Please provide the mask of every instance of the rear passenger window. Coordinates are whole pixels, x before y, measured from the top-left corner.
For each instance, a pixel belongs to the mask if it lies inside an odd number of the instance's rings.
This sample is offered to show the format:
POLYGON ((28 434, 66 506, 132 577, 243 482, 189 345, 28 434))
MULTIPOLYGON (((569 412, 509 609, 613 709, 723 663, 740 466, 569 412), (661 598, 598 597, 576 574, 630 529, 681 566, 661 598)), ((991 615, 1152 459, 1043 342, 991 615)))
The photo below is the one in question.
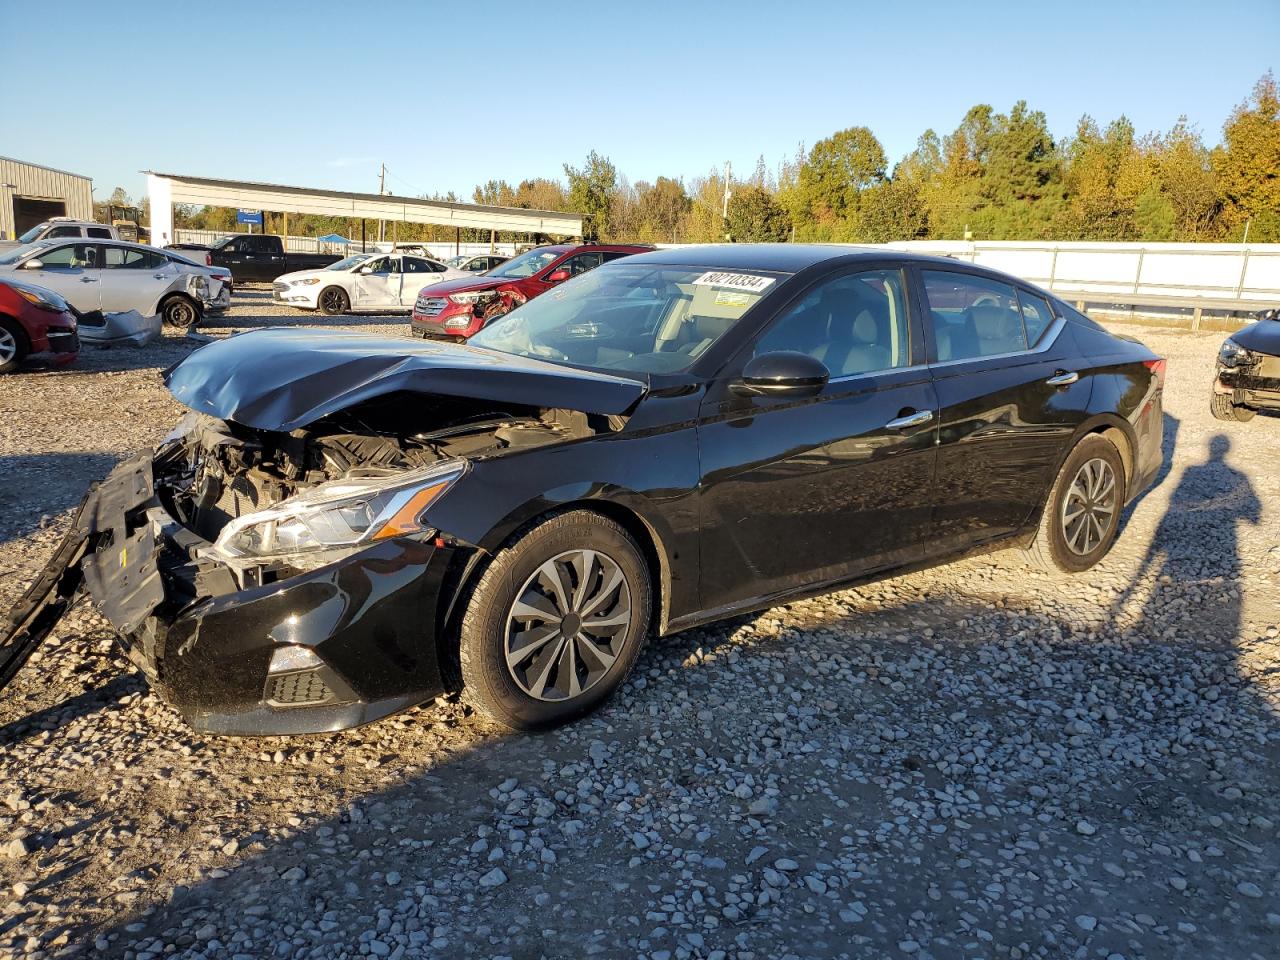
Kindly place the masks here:
POLYGON ((91 227, 86 230, 88 236, 92 238, 105 239, 113 239, 110 231, 104 228, 95 228, 91 227))
POLYGON ((1048 303, 1041 298, 1025 291, 1019 290, 1018 295, 1028 343, 1034 348, 1053 321, 1053 315, 1048 303))
POLYGON ((68 226, 59 226, 50 229, 43 237, 47 239, 53 238, 76 237, 81 236, 80 228, 68 226))
POLYGON ((926 271, 922 273, 934 335, 938 362, 964 360, 1025 351, 1028 345, 1016 292, 1012 286, 980 277, 945 271, 926 271))
POLYGON ((757 344, 754 355, 780 351, 796 351, 809 354, 825 364, 833 378, 867 373, 909 365, 909 333, 902 275, 899 270, 876 270, 841 276, 819 285, 782 316, 757 344))
POLYGON ((155 269, 161 267, 168 261, 161 254, 127 248, 115 247, 105 247, 104 266, 109 269, 155 269))

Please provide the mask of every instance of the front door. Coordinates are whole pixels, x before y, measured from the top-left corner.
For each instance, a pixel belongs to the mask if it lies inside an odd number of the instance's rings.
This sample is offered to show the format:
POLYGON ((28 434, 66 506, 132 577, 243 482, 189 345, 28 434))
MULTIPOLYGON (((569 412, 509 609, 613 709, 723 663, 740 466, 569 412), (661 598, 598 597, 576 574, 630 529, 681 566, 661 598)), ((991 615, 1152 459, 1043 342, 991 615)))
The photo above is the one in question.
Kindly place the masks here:
POLYGON ((699 439, 702 467, 702 606, 722 611, 910 562, 922 556, 929 534, 936 428, 934 387, 923 359, 923 338, 911 311, 904 271, 890 267, 847 272, 817 283, 782 312, 749 349, 730 362, 712 382, 700 416, 699 439), (809 353, 825 363, 831 378, 819 395, 806 398, 737 397, 728 387, 751 357, 779 350, 809 353))
POLYGON ((396 307, 400 306, 400 291, 402 279, 400 256, 381 256, 372 259, 362 266, 357 275, 353 305, 361 309, 396 307))
POLYGON ((441 281, 445 275, 439 264, 420 257, 405 256, 401 257, 402 275, 399 306, 413 308, 421 289, 441 281))
POLYGON ((43 266, 39 269, 21 271, 19 279, 53 290, 83 313, 101 309, 101 260, 102 248, 95 243, 75 242, 47 249, 39 253, 38 258, 43 266))
POLYGON ((924 270, 920 272, 923 295, 928 305, 930 361, 939 400, 939 453, 933 530, 939 550, 958 548, 1007 535, 1020 529, 1044 500, 1057 465, 1078 425, 1086 418, 1092 378, 1073 379, 1080 365, 1074 340, 1043 298, 1011 284, 960 271, 924 270))

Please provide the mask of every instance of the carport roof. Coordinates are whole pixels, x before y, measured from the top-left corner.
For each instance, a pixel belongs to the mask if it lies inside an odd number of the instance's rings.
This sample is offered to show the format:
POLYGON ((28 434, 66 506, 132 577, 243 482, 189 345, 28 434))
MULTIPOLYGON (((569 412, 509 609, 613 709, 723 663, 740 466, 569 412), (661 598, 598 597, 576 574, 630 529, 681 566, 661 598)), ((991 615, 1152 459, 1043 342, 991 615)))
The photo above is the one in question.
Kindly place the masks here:
POLYGON ((567 212, 485 205, 391 195, 384 195, 250 181, 242 181, 145 170, 148 176, 170 181, 173 201, 297 213, 309 213, 431 223, 464 227, 580 236, 582 231, 581 215, 567 212))

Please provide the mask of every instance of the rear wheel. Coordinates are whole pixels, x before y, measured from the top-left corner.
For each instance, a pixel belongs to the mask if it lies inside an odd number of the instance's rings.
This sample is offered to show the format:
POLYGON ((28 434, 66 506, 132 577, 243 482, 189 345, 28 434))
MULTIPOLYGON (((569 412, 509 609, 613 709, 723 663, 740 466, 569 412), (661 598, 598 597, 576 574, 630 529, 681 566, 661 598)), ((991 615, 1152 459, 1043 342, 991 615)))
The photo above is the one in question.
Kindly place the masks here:
POLYGON ((344 314, 350 309, 349 297, 343 289, 335 286, 324 288, 317 301, 320 310, 323 314, 331 316, 344 314))
POLYGON ((15 323, 5 318, 0 317, 0 373, 6 373, 16 369, 26 357, 29 351, 29 345, 25 332, 15 323))
POLYGON ((1114 444, 1102 436, 1094 434, 1084 437, 1068 456, 1055 480, 1040 520, 1035 540, 1025 553, 1032 564, 1051 573, 1072 574, 1088 570, 1101 560, 1112 546, 1118 531, 1121 511, 1125 502, 1125 475, 1122 459, 1114 444))
POLYGON ((199 319, 199 309, 193 301, 183 295, 175 295, 168 298, 162 305, 161 310, 163 322, 171 326, 184 329, 194 327, 199 319))
POLYGON ((506 726, 518 729, 539 729, 567 722, 598 706, 622 683, 638 657, 649 630, 651 587, 646 563, 633 539, 616 522, 589 511, 575 511, 549 518, 497 553, 472 592, 461 627, 459 656, 465 696, 487 715, 506 726))
POLYGON ((1252 419, 1256 415, 1256 411, 1251 408, 1235 404, 1232 394, 1223 394, 1213 393, 1211 397, 1211 412, 1216 419, 1225 421, 1246 422, 1252 419))

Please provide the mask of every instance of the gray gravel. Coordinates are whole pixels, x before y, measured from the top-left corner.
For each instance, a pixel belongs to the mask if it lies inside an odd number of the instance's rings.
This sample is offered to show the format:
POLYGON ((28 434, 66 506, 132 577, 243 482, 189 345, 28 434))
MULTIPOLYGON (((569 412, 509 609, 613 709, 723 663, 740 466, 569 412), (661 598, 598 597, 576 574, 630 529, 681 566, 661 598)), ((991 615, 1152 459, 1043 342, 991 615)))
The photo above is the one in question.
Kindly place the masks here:
MULTIPOLYGON (((651 644, 624 690, 599 714, 564 730, 533 736, 506 735, 449 700, 353 732, 315 739, 208 740, 191 733, 114 652, 106 622, 84 604, 0 699, 0 957, 130 957, 821 957, 1272 958, 1280 941, 1280 471, 1280 419, 1221 425, 1207 414, 1212 358, 1223 335, 1133 331, 1170 360, 1166 405, 1172 469, 1131 511, 1117 548, 1092 574, 1060 583, 1030 572, 1009 556, 988 557, 780 608, 651 644)), ((73 370, 0 376, 0 603, 10 603, 43 563, 82 488, 126 454, 159 438, 179 415, 157 373, 192 348, 178 337, 144 349, 89 352, 73 370)), ((318 319, 276 312, 255 292, 239 295, 221 330, 318 319)), ((400 332, 404 318, 360 318, 348 326, 400 332)))

